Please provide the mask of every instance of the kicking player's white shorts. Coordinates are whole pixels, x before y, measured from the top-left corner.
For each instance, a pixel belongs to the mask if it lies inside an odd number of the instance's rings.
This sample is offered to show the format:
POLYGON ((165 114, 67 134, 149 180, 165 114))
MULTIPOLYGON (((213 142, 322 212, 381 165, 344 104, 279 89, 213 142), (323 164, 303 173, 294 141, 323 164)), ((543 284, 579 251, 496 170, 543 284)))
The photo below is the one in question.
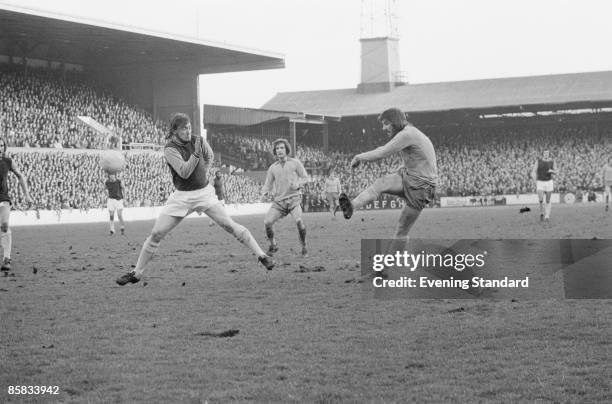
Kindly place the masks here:
POLYGON ((193 212, 205 213, 210 208, 220 203, 212 185, 208 184, 207 186, 201 189, 192 191, 182 191, 176 190, 171 194, 161 212, 161 214, 178 217, 185 217, 193 212))
POLYGON ((536 190, 538 191, 549 192, 553 192, 553 180, 545 181, 544 181, 537 180, 536 186, 536 190))
POLYGON ((107 207, 109 211, 121 210, 124 208, 122 199, 120 200, 109 198, 107 201, 107 207))

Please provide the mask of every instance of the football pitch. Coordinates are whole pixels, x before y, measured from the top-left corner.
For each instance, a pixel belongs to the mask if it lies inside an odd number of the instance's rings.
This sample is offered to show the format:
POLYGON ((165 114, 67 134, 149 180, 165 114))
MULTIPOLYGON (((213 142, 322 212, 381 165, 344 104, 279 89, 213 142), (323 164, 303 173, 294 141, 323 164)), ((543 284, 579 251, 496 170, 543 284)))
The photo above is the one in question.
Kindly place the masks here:
MULTIPOLYGON (((126 235, 108 236, 107 224, 13 227, 13 274, 0 277, 0 381, 0 402, 132 402, 136 403, 295 402, 324 403, 353 402, 531 402, 554 403, 612 402, 612 300, 458 300, 374 299, 363 291, 360 272, 360 238, 390 238, 400 211, 357 212, 351 221, 331 220, 329 214, 305 214, 311 257, 300 258, 295 223, 288 217, 276 225, 279 248, 276 268, 268 273, 245 247, 217 226, 209 228, 207 218, 187 219, 166 238, 140 283, 119 288, 113 280, 130 269, 154 222, 128 222, 126 235), (57 394, 8 395, 9 386, 57 386, 57 394)), ((612 212, 605 214, 602 204, 553 205, 551 224, 540 223, 536 207, 521 215, 518 207, 426 209, 410 234, 416 238, 530 239, 596 238, 612 240, 612 212)), ((262 216, 237 217, 265 247, 262 216)))

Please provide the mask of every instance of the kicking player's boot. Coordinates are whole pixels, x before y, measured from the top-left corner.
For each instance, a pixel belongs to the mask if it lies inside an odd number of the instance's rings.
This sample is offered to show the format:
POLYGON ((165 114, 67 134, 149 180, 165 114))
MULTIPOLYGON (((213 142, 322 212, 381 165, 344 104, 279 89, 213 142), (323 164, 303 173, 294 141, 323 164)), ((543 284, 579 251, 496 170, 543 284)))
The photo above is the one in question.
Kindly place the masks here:
POLYGON ((341 210, 342 208, 344 218, 346 219, 350 219, 352 217, 353 213, 353 207, 351 202, 347 195, 345 193, 341 193, 339 197, 339 206, 341 210))
POLYGON ((261 255, 263 256, 258 257, 258 261, 269 271, 273 269, 275 265, 275 264, 271 256, 265 255, 261 255))
POLYGON ((278 246, 275 244, 271 244, 269 247, 267 253, 266 251, 266 255, 271 257, 272 256, 279 250, 278 246))
POLYGON ((1 271, 5 272, 9 272, 11 269, 11 259, 6 257, 5 257, 3 261, 2 265, 0 268, 1 271))
POLYGON ((136 277, 135 271, 132 271, 127 273, 116 279, 116 283, 121 286, 125 285, 129 283, 136 283, 140 281, 140 278, 136 277))

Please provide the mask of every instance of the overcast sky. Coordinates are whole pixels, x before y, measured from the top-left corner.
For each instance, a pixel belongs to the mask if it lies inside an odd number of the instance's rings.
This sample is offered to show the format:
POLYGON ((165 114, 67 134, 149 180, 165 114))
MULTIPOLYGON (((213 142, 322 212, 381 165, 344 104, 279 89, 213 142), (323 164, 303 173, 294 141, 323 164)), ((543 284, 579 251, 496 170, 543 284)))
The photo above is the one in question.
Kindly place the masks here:
MULTIPOLYGON (((122 25, 156 30, 284 54, 287 67, 282 70, 236 73, 201 77, 201 96, 203 103, 253 107, 259 107, 278 92, 355 87, 359 81, 360 67, 359 39, 363 28, 373 20, 365 17, 366 24, 362 24, 362 0, 175 0, 171 1, 117 0, 94 1, 84 0, 0 0, 1 3, 63 13, 122 25)), ((397 9, 402 70, 406 72, 411 83, 431 82, 607 70, 612 70, 612 53, 609 48, 612 37, 612 0, 397 0, 397 9)), ((364 0, 371 16, 373 0, 364 0)), ((379 0, 377 9, 381 10, 387 1, 379 0)))

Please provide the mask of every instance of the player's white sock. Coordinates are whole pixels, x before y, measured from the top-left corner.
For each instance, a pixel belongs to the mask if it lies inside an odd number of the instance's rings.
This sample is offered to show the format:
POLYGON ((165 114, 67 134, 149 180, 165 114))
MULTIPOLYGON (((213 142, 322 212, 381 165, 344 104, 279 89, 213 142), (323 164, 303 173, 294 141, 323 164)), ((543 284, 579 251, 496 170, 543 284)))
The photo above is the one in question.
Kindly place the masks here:
POLYGON ((136 266, 134 270, 136 274, 136 276, 140 277, 144 271, 145 267, 150 261, 159 247, 159 243, 152 242, 150 235, 143 245, 136 266))
POLYGON ((265 255, 264 251, 261 248, 257 242, 252 236, 249 230, 245 227, 237 223, 236 226, 233 230, 233 234, 238 240, 249 248, 250 248, 253 253, 258 257, 265 255))
POLYGON ((353 209, 356 210, 366 205, 370 202, 377 200, 380 194, 377 192, 370 186, 363 191, 352 201, 353 209))
POLYGON ((9 229, 5 232, 0 233, 0 245, 3 249, 3 257, 6 258, 11 258, 12 240, 11 230, 9 229))
POLYGON ((111 221, 110 224, 110 231, 113 232, 115 231, 114 221, 111 221))
POLYGON ((548 202, 545 206, 545 218, 550 218, 552 203, 548 202))

